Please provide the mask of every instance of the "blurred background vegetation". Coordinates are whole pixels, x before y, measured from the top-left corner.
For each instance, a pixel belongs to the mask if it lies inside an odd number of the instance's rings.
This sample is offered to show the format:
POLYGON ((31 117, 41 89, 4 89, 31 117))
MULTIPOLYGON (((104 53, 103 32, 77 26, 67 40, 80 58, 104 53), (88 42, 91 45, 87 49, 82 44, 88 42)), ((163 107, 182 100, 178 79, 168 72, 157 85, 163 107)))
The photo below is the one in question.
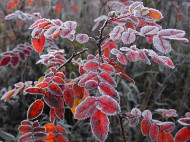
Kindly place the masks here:
MULTIPOLYGON (((183 117, 186 111, 190 111, 190 43, 185 44, 176 42, 172 42, 173 51, 168 55, 172 60, 175 65, 175 69, 171 69, 152 62, 150 66, 140 62, 131 63, 126 66, 126 73, 136 81, 136 84, 132 84, 123 80, 119 80, 118 88, 121 98, 122 113, 130 112, 132 108, 137 107, 143 110, 148 109, 154 112, 157 108, 176 109, 178 114, 178 118, 183 117)), ((86 33, 91 36, 96 38, 98 34, 98 30, 92 32, 92 28, 94 24, 93 20, 101 15, 107 15, 110 9, 106 5, 107 0, 32 0, 32 4, 27 0, 20 0, 15 8, 6 9, 10 0, 1 0, 0 5, 0 53, 14 49, 19 44, 31 41, 31 30, 28 29, 33 22, 28 20, 24 21, 18 20, 4 20, 5 16, 17 10, 29 13, 40 12, 42 17, 52 19, 59 19, 63 21, 70 20, 78 21, 77 32, 86 33)), ((0 141, 11 141, 14 137, 18 138, 19 134, 17 129, 21 121, 26 119, 27 108, 35 98, 31 96, 24 96, 20 93, 19 95, 6 101, 0 101, 0 141)), ((174 28, 186 31, 186 38, 190 39, 190 3, 186 0, 143 0, 145 6, 155 8, 161 11, 164 17, 159 23, 164 29, 169 28, 174 28)), ((29 56, 25 62, 20 62, 16 68, 12 68, 10 65, 5 67, 0 67, 0 97, 9 90, 14 87, 14 84, 21 81, 35 81, 43 75, 46 67, 35 63, 39 60, 39 55, 33 51, 32 56, 29 56)), ((74 142, 90 142, 95 140, 90 131, 90 127, 89 120, 78 121, 74 119, 72 114, 69 109, 66 109, 65 118, 64 122, 57 122, 69 130, 67 135, 74 142)), ((141 134, 139 126, 135 128, 130 128, 127 124, 127 119, 124 121, 127 138, 129 142, 150 141, 141 134)), ((120 135, 120 131, 118 119, 115 115, 110 118, 110 130, 108 138, 106 141, 117 142, 121 140, 120 135)), ((68 55, 70 54, 70 47, 66 41, 60 38, 54 41, 58 47, 65 50, 68 55)), ((88 48, 88 53, 96 53, 96 48, 94 45, 89 43, 82 46, 82 45, 75 43, 75 46, 77 50, 83 47, 88 48)), ((152 45, 146 43, 145 39, 140 39, 137 44, 137 48, 152 48, 152 45)), ((44 114, 39 119, 42 124, 48 122, 48 108, 45 108, 44 114)), ((78 73, 77 67, 69 64, 67 70, 70 73, 74 72, 78 73)), ((153 118, 160 120, 165 121, 159 113, 153 113, 153 118)), ((177 119, 169 118, 169 121, 176 121, 177 119)), ((172 133, 175 134, 177 129, 172 133)))

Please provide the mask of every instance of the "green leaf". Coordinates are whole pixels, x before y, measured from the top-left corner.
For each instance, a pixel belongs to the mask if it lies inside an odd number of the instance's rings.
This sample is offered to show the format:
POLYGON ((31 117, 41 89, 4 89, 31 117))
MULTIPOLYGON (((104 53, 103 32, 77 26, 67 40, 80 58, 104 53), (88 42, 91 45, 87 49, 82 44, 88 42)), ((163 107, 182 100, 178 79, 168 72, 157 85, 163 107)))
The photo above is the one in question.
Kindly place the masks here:
POLYGON ((10 142, 11 141, 16 141, 16 139, 13 135, 2 130, 0 130, 0 137, 4 139, 5 140, 10 142))

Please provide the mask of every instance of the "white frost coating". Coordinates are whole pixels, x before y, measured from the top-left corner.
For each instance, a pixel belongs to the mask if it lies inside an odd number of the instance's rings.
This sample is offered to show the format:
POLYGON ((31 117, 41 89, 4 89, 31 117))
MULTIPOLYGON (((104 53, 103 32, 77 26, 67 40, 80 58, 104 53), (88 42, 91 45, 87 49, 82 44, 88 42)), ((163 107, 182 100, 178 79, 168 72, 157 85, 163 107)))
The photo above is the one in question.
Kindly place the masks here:
POLYGON ((157 35, 153 37, 153 44, 155 48, 159 51, 163 53, 165 53, 165 54, 170 52, 172 47, 171 46, 170 42, 167 40, 161 38, 157 35))
POLYGON ((111 51, 111 52, 113 55, 122 54, 118 49, 113 48, 111 51))
POLYGON ((136 37, 132 29, 129 28, 128 31, 123 33, 122 36, 122 40, 124 44, 130 44, 134 42, 136 38, 136 37))
POLYGON ((67 21, 63 23, 65 24, 64 25, 67 29, 72 30, 76 29, 77 25, 78 24, 74 21, 67 21))
POLYGON ((129 122, 129 126, 132 127, 136 127, 139 123, 139 118, 137 117, 133 118, 129 118, 128 120, 129 122))
POLYGON ((116 1, 110 1, 108 2, 107 3, 108 7, 109 6, 114 10, 119 13, 123 11, 125 9, 125 5, 123 3, 116 1))
POLYGON ((102 15, 97 18, 93 20, 95 21, 93 22, 99 22, 103 20, 105 20, 109 17, 108 16, 102 15))
POLYGON ((86 34, 79 34, 76 36, 76 40, 80 43, 85 43, 89 40, 89 36, 86 34))
POLYGON ((136 117, 140 117, 141 116, 141 112, 138 108, 134 108, 131 110, 131 114, 135 116, 136 117))
POLYGON ((44 36, 48 38, 53 36, 57 34, 60 30, 61 29, 57 26, 53 26, 49 28, 44 34, 44 36))
POLYGON ((125 29, 121 26, 118 26, 114 27, 114 28, 110 34, 110 39, 114 40, 112 41, 119 40, 120 40, 121 36, 121 34, 124 30, 125 29))
POLYGON ((152 120, 152 113, 148 110, 144 110, 146 111, 143 111, 142 115, 145 119, 152 120))
POLYGON ((145 26, 141 28, 140 31, 142 35, 154 35, 158 33, 159 32, 159 28, 155 26, 145 26))
POLYGON ((159 36, 163 36, 165 38, 169 37, 174 38, 181 38, 185 35, 185 31, 181 30, 173 29, 163 29, 165 30, 161 30, 158 34, 159 36))

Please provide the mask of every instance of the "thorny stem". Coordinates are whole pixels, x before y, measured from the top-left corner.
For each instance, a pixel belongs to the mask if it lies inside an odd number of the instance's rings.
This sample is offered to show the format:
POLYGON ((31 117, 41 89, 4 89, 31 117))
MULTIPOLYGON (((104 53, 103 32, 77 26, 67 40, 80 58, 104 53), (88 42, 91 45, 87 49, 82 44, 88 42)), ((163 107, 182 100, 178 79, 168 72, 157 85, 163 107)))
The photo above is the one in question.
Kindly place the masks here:
POLYGON ((119 113, 118 115, 119 122, 120 126, 120 130, 122 135, 123 142, 127 142, 126 135, 125 137, 125 132, 123 124, 123 119, 121 115, 119 113))

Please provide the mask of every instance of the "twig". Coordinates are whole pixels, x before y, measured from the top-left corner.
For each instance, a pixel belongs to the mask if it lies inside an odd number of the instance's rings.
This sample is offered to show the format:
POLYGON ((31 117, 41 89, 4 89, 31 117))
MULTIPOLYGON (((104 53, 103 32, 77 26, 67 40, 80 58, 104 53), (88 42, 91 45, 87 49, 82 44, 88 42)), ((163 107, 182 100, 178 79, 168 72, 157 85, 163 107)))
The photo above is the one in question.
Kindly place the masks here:
POLYGON ((123 124, 123 119, 121 115, 119 113, 118 115, 119 122, 120 126, 120 130, 122 135, 123 142, 127 142, 126 135, 125 137, 125 132, 123 124))
POLYGON ((72 59, 77 56, 85 52, 86 50, 87 52, 87 48, 84 48, 83 50, 76 53, 73 53, 71 57, 57 69, 58 71, 62 68, 68 63, 71 62, 72 59))
POLYGON ((103 61, 101 51, 101 43, 102 43, 104 39, 103 38, 103 32, 105 29, 108 23, 109 19, 109 17, 104 23, 102 27, 100 28, 100 32, 97 43, 98 50, 99 54, 99 58, 102 63, 103 61))

